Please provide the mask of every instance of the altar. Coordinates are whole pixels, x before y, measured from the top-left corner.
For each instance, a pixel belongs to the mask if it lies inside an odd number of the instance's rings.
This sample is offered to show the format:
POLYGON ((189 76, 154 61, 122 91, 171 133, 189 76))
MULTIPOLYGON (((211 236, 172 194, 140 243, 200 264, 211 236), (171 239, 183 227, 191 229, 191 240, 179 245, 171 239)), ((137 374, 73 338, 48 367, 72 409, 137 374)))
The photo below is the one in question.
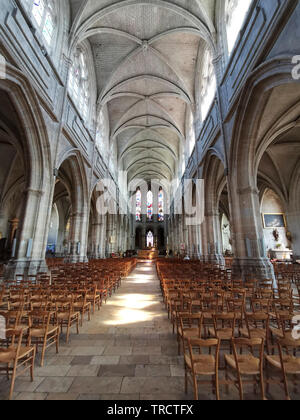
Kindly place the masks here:
POLYGON ((158 258, 158 252, 157 250, 153 248, 154 249, 140 250, 138 253, 138 259, 147 260, 154 260, 158 258))
POLYGON ((277 260, 286 261, 292 260, 293 253, 291 250, 285 249, 287 250, 273 250, 270 252, 271 256, 271 258, 277 260))

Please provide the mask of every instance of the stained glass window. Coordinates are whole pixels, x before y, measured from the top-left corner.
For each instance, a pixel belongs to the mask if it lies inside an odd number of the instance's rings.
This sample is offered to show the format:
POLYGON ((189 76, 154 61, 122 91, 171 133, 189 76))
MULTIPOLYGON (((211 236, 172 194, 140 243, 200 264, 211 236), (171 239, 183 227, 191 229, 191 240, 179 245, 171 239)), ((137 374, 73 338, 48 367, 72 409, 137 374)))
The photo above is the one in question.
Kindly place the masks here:
POLYGON ((164 189, 160 188, 158 196, 158 220, 159 222, 163 222, 164 220, 164 195, 163 190, 164 189))
POLYGON ((142 195, 140 189, 138 189, 136 193, 136 220, 137 222, 141 222, 142 204, 141 199, 142 201, 142 195))
POLYGON ((76 105, 84 120, 86 120, 88 115, 90 94, 89 89, 88 74, 88 70, 86 62, 86 58, 84 52, 79 49, 73 57, 73 62, 72 67, 70 71, 69 84, 69 91, 76 105))
POLYGON ((149 191, 147 195, 147 219, 148 221, 152 221, 153 217, 153 195, 152 191, 149 191))

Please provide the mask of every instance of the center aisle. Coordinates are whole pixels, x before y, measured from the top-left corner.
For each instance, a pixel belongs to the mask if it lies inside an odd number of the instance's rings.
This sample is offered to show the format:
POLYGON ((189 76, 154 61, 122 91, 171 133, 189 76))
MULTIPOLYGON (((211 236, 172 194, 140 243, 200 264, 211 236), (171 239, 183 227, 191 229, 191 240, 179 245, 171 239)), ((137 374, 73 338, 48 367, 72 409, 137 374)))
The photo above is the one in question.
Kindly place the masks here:
POLYGON ((177 356, 177 341, 175 337, 163 303, 155 265, 153 262, 144 262, 139 264, 129 277, 123 281, 120 289, 92 318, 92 322, 85 322, 80 335, 72 335, 69 346, 62 339, 59 355, 55 355, 51 348, 47 354, 45 367, 40 369, 37 365, 35 382, 31 384, 27 378, 17 379, 16 390, 16 399, 71 399, 122 400, 178 400, 186 398, 184 391, 184 379, 183 358, 177 356))

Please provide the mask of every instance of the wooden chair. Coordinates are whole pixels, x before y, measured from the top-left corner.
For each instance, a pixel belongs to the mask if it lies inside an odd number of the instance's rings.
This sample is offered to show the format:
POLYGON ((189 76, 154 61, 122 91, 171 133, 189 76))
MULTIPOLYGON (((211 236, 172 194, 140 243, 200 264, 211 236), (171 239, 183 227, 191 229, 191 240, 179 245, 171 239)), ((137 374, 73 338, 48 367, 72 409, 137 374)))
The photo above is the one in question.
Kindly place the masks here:
POLYGON ((187 338, 187 345, 184 346, 185 350, 184 361, 185 359, 185 392, 188 393, 188 385, 189 381, 192 383, 194 391, 194 396, 195 400, 199 400, 198 387, 200 385, 206 385, 211 384, 216 395, 216 399, 220 401, 219 382, 219 363, 220 341, 219 339, 208 339, 210 340, 193 339, 187 338), (208 377, 212 377, 211 381, 203 380, 198 379, 201 377, 208 377), (209 354, 204 354, 204 350, 209 351, 209 354), (213 349, 215 350, 215 355, 211 354, 213 349))
POLYGON ((270 313, 272 308, 273 302, 272 300, 266 299, 252 299, 251 302, 251 308, 254 314, 255 313, 270 313))
POLYGON ((56 302, 56 317, 57 323, 63 333, 63 329, 65 326, 67 330, 66 335, 66 340, 67 344, 69 343, 70 331, 72 326, 76 323, 77 334, 79 335, 80 312, 74 308, 73 300, 61 300, 56 302))
POLYGON ((267 378, 268 392, 270 384, 281 384, 283 383, 285 391, 286 399, 291 400, 289 389, 288 376, 293 376, 294 384, 296 381, 296 377, 300 375, 300 358, 296 356, 297 352, 300 348, 300 340, 296 340, 292 338, 286 338, 278 340, 278 347, 279 355, 266 355, 267 367, 267 378), (281 372, 282 376, 282 379, 277 381, 269 378, 269 367, 272 367, 281 372))
POLYGON ((175 334, 175 329, 178 335, 178 329, 180 326, 180 314, 189 314, 189 311, 184 311, 183 299, 181 298, 172 299, 170 302, 170 311, 171 321, 173 328, 173 334, 175 334))
POLYGON ((236 318, 236 314, 234 313, 222 313, 218 314, 214 314, 213 317, 214 324, 214 328, 209 328, 209 333, 210 337, 218 338, 221 342, 224 341, 231 341, 235 336, 236 318))
POLYGON ((265 400, 264 369, 264 338, 240 339, 232 339, 233 356, 225 354, 225 373, 227 386, 232 384, 238 387, 240 398, 242 401, 244 398, 243 384, 254 384, 255 388, 260 383, 262 401, 265 400), (249 376, 255 378, 252 380, 243 380, 243 377, 247 377, 249 376), (236 377, 230 377, 230 369, 236 374, 236 377), (256 347, 259 351, 259 357, 254 356, 256 347), (248 350, 247 354, 242 354, 246 348, 248 350))
POLYGON ((1 316, 5 319, 6 327, 7 330, 16 330, 19 325, 21 316, 21 313, 18 311, 7 311, 3 312, 0 312, 0 316, 1 316))
POLYGON ((178 354, 181 355, 181 343, 184 349, 187 338, 194 338, 201 339, 203 319, 203 315, 201 314, 181 313, 177 315, 180 321, 180 325, 178 329, 178 333, 177 337, 178 341, 178 354))
POLYGON ((273 349, 277 347, 275 344, 276 340, 281 339, 279 340, 288 339, 292 340, 293 320, 293 314, 292 314, 288 312, 276 312, 276 314, 272 316, 275 322, 269 327, 270 335, 270 339, 272 346, 273 349))
POLYGON ((235 313, 237 323, 239 328, 243 328, 244 324, 244 315, 246 307, 246 298, 237 299, 230 297, 226 299, 226 303, 227 311, 230 313, 235 313))
POLYGON ((96 306, 97 306, 99 311, 101 307, 101 296, 97 289, 97 286, 94 286, 92 290, 89 292, 88 293, 86 297, 87 298, 87 302, 90 302, 92 306, 92 311, 94 315, 95 313, 96 306))
POLYGON ((91 302, 87 302, 87 293, 88 292, 84 291, 80 298, 75 302, 73 303, 73 307, 74 311, 78 311, 81 315, 81 321, 80 323, 82 328, 83 324, 83 321, 85 314, 88 314, 88 321, 92 320, 91 319, 91 302))
POLYGON ((35 348, 31 346, 27 347, 22 347, 23 331, 19 329, 20 330, 7 330, 6 335, 8 346, 0 348, 0 364, 6 367, 0 367, 0 373, 6 375, 8 380, 11 372, 11 383, 9 396, 9 400, 11 400, 13 396, 14 389, 15 383, 17 377, 24 374, 28 370, 30 370, 31 380, 33 383, 34 376, 35 348))
POLYGON ((37 353, 40 345, 42 347, 41 360, 41 367, 43 367, 46 350, 52 346, 56 344, 56 352, 59 353, 59 328, 57 324, 53 321, 55 316, 55 312, 34 311, 29 314, 30 320, 30 337, 31 341, 36 347, 37 353), (52 322, 55 325, 51 325, 51 320, 52 322))
POLYGON ((202 306, 203 322, 204 328, 205 338, 208 338, 208 331, 210 327, 214 327, 213 317, 214 315, 215 314, 219 312, 219 302, 218 298, 216 298, 209 296, 203 296, 201 300, 202 306))
POLYGON ((269 314, 265 313, 246 313, 245 317, 246 319, 246 324, 247 328, 240 329, 240 335, 244 338, 252 339, 259 338, 263 338, 268 344, 269 332, 269 323, 270 321, 269 314))

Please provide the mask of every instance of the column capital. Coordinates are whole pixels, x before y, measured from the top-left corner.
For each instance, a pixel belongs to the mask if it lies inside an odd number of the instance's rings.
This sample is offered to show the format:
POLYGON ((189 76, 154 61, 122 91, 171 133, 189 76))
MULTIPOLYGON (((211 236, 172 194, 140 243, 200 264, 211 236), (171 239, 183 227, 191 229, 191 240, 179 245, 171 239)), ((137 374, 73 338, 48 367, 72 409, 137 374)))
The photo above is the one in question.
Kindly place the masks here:
POLYGON ((247 194, 259 195, 259 191, 258 188, 249 186, 249 187, 244 188, 240 189, 237 190, 238 195, 249 195, 247 194))
POLYGON ((24 192, 25 194, 30 194, 38 196, 42 196, 44 193, 44 191, 42 190, 37 190, 30 188, 26 189, 24 192))
POLYGON ((84 217, 84 213, 82 212, 75 212, 71 214, 71 217, 84 217))
POLYGON ((218 217, 220 216, 220 212, 216 211, 211 211, 213 212, 207 212, 205 213, 205 217, 218 217))

